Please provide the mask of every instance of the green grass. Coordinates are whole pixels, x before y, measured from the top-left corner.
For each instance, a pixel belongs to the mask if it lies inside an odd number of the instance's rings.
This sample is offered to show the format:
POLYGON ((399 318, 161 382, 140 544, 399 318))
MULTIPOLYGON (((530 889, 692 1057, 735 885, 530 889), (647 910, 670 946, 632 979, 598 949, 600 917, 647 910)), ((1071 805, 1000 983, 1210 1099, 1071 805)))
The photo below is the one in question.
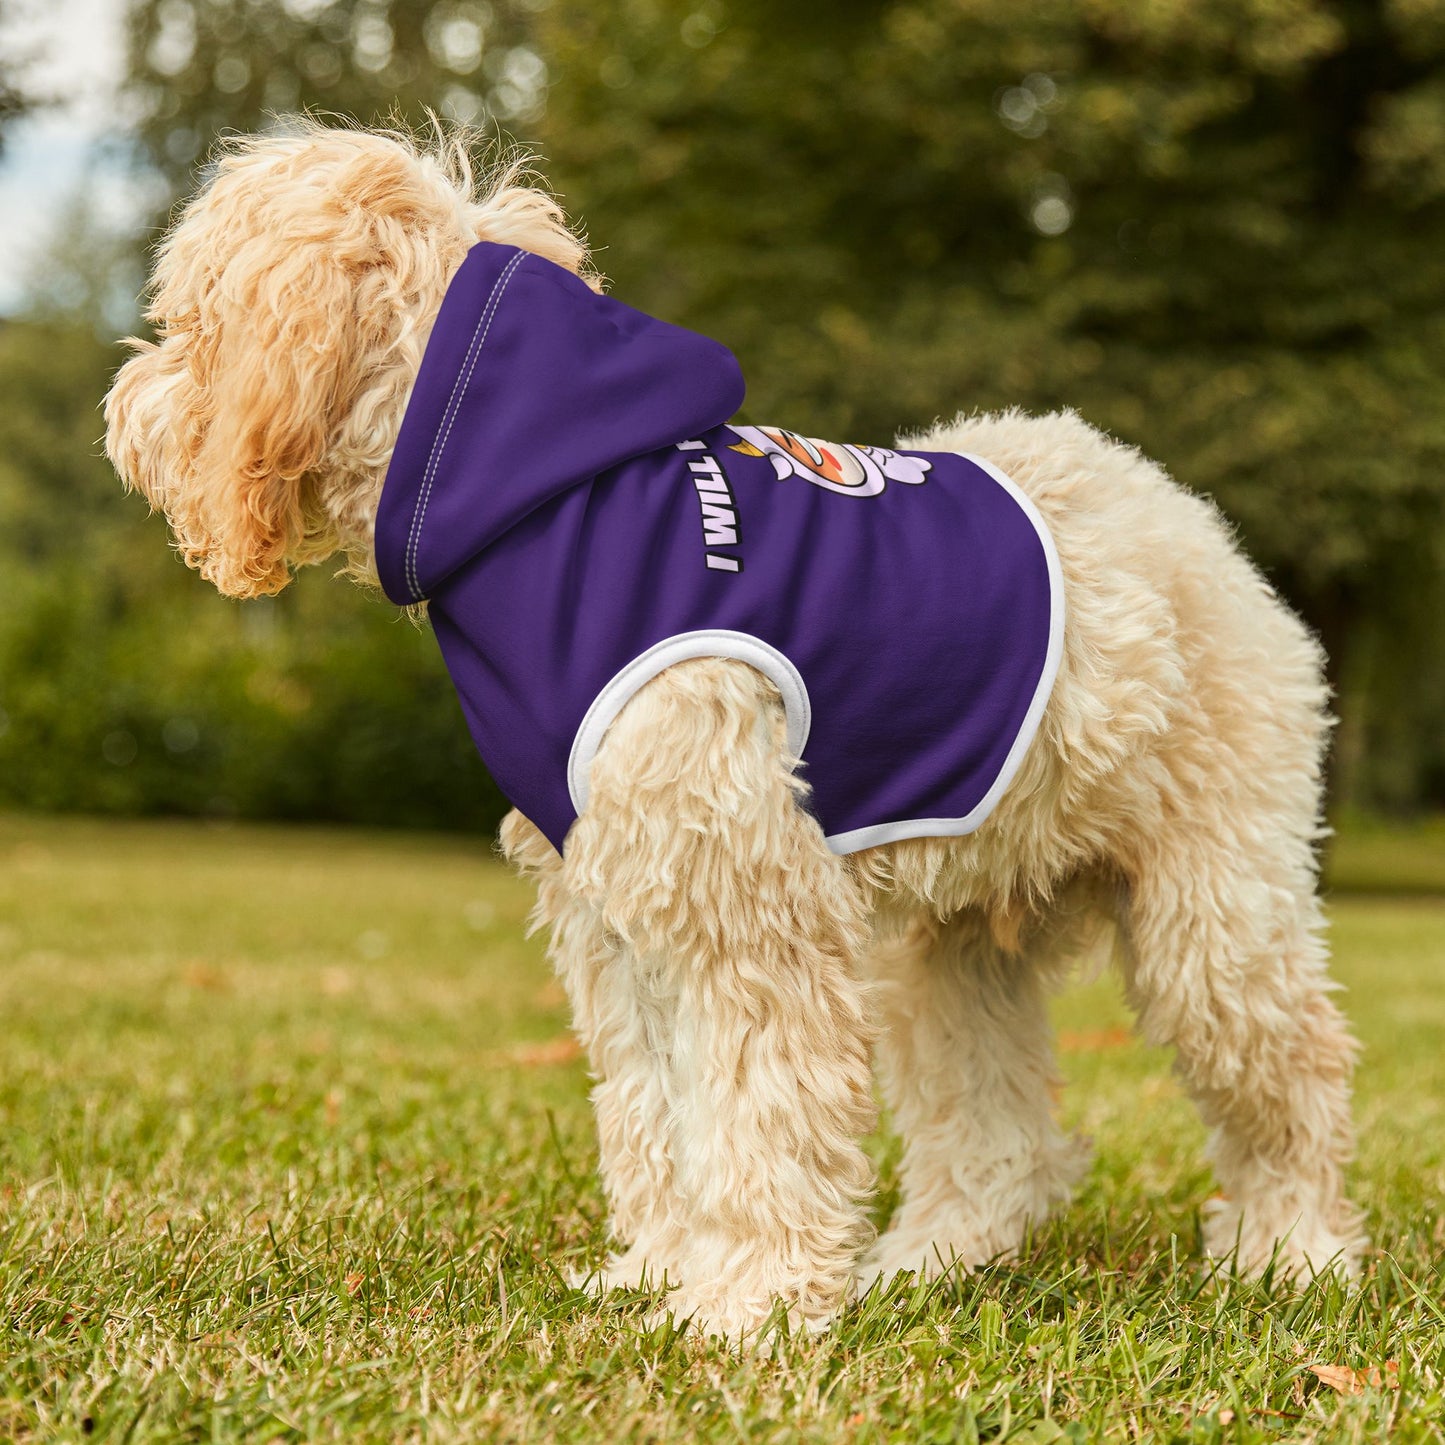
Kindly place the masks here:
MULTIPOLYGON (((1201 1130, 1159 1054, 1118 1039, 1127 1017, 1111 985, 1091 985, 1061 999, 1067 1117, 1095 1137, 1098 1160, 1075 1205, 1032 1240, 1019 1264, 931 1288, 902 1288, 852 1309, 825 1339, 782 1343, 773 1359, 740 1358, 689 1337, 643 1329, 641 1297, 597 1303, 566 1284, 567 1270, 601 1250, 602 1220, 583 1068, 560 1049, 566 1007, 522 925, 530 898, 476 842, 315 831, 0 819, 0 1438, 143 1440, 696 1440, 700 1441, 1445 1440, 1445 1315, 1438 1261, 1445 1248, 1445 901, 1338 897, 1332 906, 1339 971, 1365 1049, 1359 1077, 1360 1154, 1354 1181, 1377 1244, 1362 1288, 1268 1289, 1216 1281, 1198 1260, 1198 1208, 1213 1186, 1200 1162, 1201 1130), (1340 1397, 1309 1370, 1316 1363, 1380 1370, 1399 1386, 1340 1397)), ((886 1202, 894 1155, 880 1142, 886 1202)))

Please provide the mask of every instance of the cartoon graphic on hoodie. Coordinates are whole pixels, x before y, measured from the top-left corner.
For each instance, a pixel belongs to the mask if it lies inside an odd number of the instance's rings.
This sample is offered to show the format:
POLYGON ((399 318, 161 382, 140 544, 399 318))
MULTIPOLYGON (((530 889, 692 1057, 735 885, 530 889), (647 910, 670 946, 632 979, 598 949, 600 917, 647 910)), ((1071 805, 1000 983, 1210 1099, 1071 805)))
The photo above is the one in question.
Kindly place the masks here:
POLYGON ((871 496, 882 492, 886 479, 917 486, 925 482, 931 463, 924 458, 885 448, 826 442, 776 427, 757 427, 733 424, 731 429, 744 440, 728 449, 746 455, 767 456, 779 481, 797 476, 842 495, 871 496))
POLYGON ((966 834, 981 825, 1016 772, 1041 720, 1062 652, 1063 597, 1054 545, 1034 505, 985 458, 819 443, 779 429, 731 425, 745 394, 739 366, 726 347, 597 294, 564 268, 511 246, 479 242, 453 278, 429 339, 384 485, 375 528, 377 570, 387 595, 403 606, 423 600, 478 750, 500 789, 560 849, 587 799, 592 759, 625 703, 662 669, 692 657, 726 657, 749 663, 776 684, 814 813, 832 850, 843 854, 901 838, 966 834))

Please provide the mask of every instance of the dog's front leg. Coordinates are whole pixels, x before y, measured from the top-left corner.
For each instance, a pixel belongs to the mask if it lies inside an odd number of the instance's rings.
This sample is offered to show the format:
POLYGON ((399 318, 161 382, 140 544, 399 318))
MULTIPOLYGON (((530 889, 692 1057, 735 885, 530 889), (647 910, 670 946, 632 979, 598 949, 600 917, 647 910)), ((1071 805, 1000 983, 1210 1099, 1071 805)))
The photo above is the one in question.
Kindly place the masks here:
MULTIPOLYGON (((542 833, 521 814, 513 811, 502 823, 501 838, 504 856, 537 884, 539 899, 531 922, 550 931, 549 956, 568 997, 574 1026, 596 1080, 591 1095, 597 1119, 600 1173, 609 1211, 608 1233, 619 1249, 599 1268, 578 1275, 579 1282, 600 1293, 611 1288, 657 1285, 677 1279, 677 1264, 687 1224, 677 1206, 667 1142, 669 1053, 675 1001, 632 950, 605 926, 597 901, 569 885, 570 870, 542 833)), ((568 855, 572 862, 587 850, 572 846, 568 855)))
POLYGON ((643 1021, 648 1071, 665 1096, 665 1109, 642 1107, 648 1086, 632 1087, 626 1111, 639 1130, 632 1153, 666 1161, 648 1172, 663 1193, 671 1313, 707 1332, 738 1340, 757 1332, 781 1299, 795 1325, 822 1327, 846 1298, 856 1257, 871 1233, 863 1209, 872 1174, 859 1142, 874 1121, 863 993, 854 965, 865 934, 863 900, 847 865, 828 851, 817 824, 800 807, 777 699, 762 676, 741 663, 707 660, 676 665, 644 688, 615 722, 592 768, 588 806, 567 839, 565 870, 569 892, 592 907, 628 965, 606 972, 618 994, 604 1003, 616 1016, 643 1021))

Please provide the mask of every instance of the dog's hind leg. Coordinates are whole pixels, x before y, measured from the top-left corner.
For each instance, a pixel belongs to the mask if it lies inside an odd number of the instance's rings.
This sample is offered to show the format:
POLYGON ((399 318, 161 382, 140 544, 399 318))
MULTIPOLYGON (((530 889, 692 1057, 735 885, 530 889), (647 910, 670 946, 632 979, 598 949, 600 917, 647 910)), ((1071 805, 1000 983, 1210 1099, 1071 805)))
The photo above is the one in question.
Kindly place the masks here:
POLYGON ((759 1330, 780 1300, 797 1326, 821 1327, 849 1295, 856 1256, 870 1236, 864 1206, 872 1175, 860 1141, 874 1122, 865 1001, 854 963, 866 937, 863 896, 848 865, 828 851, 818 825, 801 807, 776 693, 760 674, 739 662, 700 660, 676 665, 645 686, 614 723, 591 768, 589 802, 567 841, 567 884, 627 951, 630 972, 611 975, 626 996, 604 1006, 635 1016, 640 993, 648 998, 648 1052, 666 1102, 664 1109, 632 1111, 647 1138, 636 1147, 661 1162, 654 1175, 666 1193, 671 1314, 707 1332, 738 1340, 759 1330))
POLYGON ((1205 1245, 1212 1254, 1226 1257, 1236 1250, 1242 1272, 1259 1274, 1276 1254, 1281 1272, 1354 1271, 1364 1241, 1357 1214, 1344 1195, 1343 1170, 1352 1150, 1349 1082, 1356 1047, 1331 999, 1319 906, 1313 894, 1313 868, 1306 841, 1256 832, 1256 818, 1213 836, 1198 822, 1144 853, 1132 884, 1127 927, 1126 983, 1149 1041, 1175 1045, 1178 1069, 1212 1131, 1211 1156, 1225 1196, 1206 1221, 1205 1245))
POLYGON ((1344 1195, 1343 1170, 1353 1148, 1349 1087, 1356 1048, 1331 997, 1313 848, 1318 829, 1327 720, 1319 651, 1298 622, 1275 603, 1236 558, 1223 557, 1202 576, 1182 570, 1177 582, 1175 639, 1188 688, 1175 697, 1168 736, 1117 775, 1113 804, 1103 797, 1093 815, 1116 826, 1115 863, 1126 884, 1125 980, 1146 1039, 1175 1046, 1178 1070, 1212 1132, 1210 1153, 1225 1197, 1206 1222, 1205 1245, 1216 1256, 1234 1252, 1241 1271, 1259 1274, 1277 1250, 1281 1272, 1353 1271, 1364 1243, 1358 1216, 1344 1195))
POLYGON ((900 1208, 862 1268, 860 1284, 912 1270, 932 1275, 953 1267, 972 1268, 1015 1252, 1030 1221, 1039 1221, 1067 1198, 1087 1162, 1087 1146, 1061 1133, 1052 1114, 1054 1065, 1046 996, 1054 961, 1025 950, 1001 949, 981 912, 967 911, 941 925, 934 921, 915 922, 900 939, 880 944, 871 955, 884 1024, 877 1049, 885 1096, 904 1144, 900 1208))

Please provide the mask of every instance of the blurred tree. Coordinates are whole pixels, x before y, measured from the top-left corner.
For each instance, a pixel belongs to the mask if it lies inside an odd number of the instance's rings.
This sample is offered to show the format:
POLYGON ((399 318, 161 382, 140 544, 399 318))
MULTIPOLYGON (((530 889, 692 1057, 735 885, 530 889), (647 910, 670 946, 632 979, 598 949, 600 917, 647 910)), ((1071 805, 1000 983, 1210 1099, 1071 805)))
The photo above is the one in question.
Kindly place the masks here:
MULTIPOLYGON (((181 195, 218 131, 266 126, 269 113, 307 106, 375 121, 420 122, 426 105, 453 119, 508 126, 547 148, 550 174, 625 300, 728 341, 750 377, 749 415, 844 438, 877 439, 963 408, 1070 405, 1159 458, 1184 482, 1216 497, 1287 595, 1325 635, 1341 694, 1343 795, 1354 801, 1445 801, 1445 664, 1437 631, 1445 596, 1445 5, 1435 0, 742 0, 141 0, 132 8, 129 107, 142 159, 181 195)), ((76 545, 121 557, 108 588, 77 584, 69 613, 10 614, 13 649, 64 634, 74 681, 110 670, 145 683, 91 708, 131 718, 75 743, 93 759, 116 732, 134 737, 142 760, 183 684, 206 699, 206 737, 255 728, 255 767, 229 773, 245 807, 352 817, 367 806, 355 779, 384 765, 406 816, 455 817, 437 783, 459 732, 408 750, 399 740, 427 735, 440 670, 364 599, 305 583, 262 610, 224 605, 167 558, 133 502, 117 521, 115 493, 72 529, 91 492, 53 508, 34 489, 69 497, 81 474, 53 477, 61 434, 27 439, 15 400, 4 425, 28 461, 0 471, 0 529, 46 556, 76 545), (361 713, 386 720, 375 749, 347 730, 361 713), (370 759, 346 774, 320 766, 334 755, 370 759)), ((98 385, 58 331, 54 345, 16 335, 15 393, 98 385)), ((168 806, 164 780, 135 786, 142 766, 105 761, 113 806, 168 806)))
POLYGON ((169 180, 176 194, 189 188, 193 170, 216 136, 228 130, 254 130, 276 115, 304 109, 347 116, 368 124, 422 123, 427 106, 450 120, 474 125, 493 120, 526 126, 541 114, 547 92, 547 67, 528 42, 532 14, 548 0, 276 0, 142 0, 131 11, 129 96, 139 112, 138 136, 147 160, 169 180))
POLYGON ((7 589, 0 625, 0 805, 138 813, 175 812, 489 829, 505 806, 479 763, 432 641, 390 609, 313 571, 281 599, 244 605, 224 600, 182 566, 167 544, 164 522, 124 495, 100 449, 100 402, 114 358, 85 318, 52 315, 0 324, 0 571, 7 589))
MULTIPOLYGON (((1358 690, 1383 685, 1370 655, 1373 617, 1408 618, 1408 636, 1392 635, 1393 663, 1408 676, 1443 669, 1437 617, 1388 604, 1395 593, 1418 596, 1445 559, 1445 13, 1436 0, 958 0, 770 4, 763 0, 622 0, 605 8, 564 0, 541 17, 538 41, 554 82, 543 127, 554 181, 589 225, 602 265, 628 300, 728 340, 745 363, 751 415, 835 435, 874 438, 961 408, 1071 406, 1161 459, 1185 482, 1216 497, 1285 592, 1325 637, 1349 726, 1341 747, 1346 794, 1372 792, 1358 690)), ((1415 712, 1415 777, 1395 759, 1391 796, 1410 795, 1427 767, 1438 719, 1415 712)))
POLYGON ((0 36, 4 36, 4 43, 0 45, 0 155, 3 155, 7 130, 12 124, 34 106, 36 100, 25 83, 24 72, 31 58, 24 48, 13 43, 12 30, 19 8, 12 0, 0 0, 0 36))
MULTIPOLYGON (((275 601, 240 605, 218 598, 167 551, 163 524, 122 493, 99 448, 99 402, 119 357, 93 338, 95 319, 114 314, 114 282, 127 268, 104 229, 77 211, 33 285, 28 317, 0 328, 0 384, 10 406, 0 421, 0 564, 13 588, 0 628, 0 803, 137 812, 177 811, 485 828, 498 821, 505 805, 477 760, 433 643, 375 600, 311 574, 275 601)), ((193 187, 196 167, 221 131, 263 127, 279 112, 310 106, 380 123, 424 124, 426 106, 455 121, 526 120, 541 111, 546 69, 525 43, 529 0, 505 8, 462 0, 428 4, 311 0, 143 0, 130 10, 130 62, 124 104, 134 119, 133 142, 146 183, 159 179, 158 210, 193 187)))
POLYGON ((98 409, 114 360, 110 347, 100 344, 88 327, 75 322, 11 320, 0 326, 0 395, 5 396, 4 445, 0 449, 0 554, 18 565, 48 570, 70 558, 100 559, 115 545, 127 548, 138 513, 125 502, 97 442, 103 426, 98 409))

